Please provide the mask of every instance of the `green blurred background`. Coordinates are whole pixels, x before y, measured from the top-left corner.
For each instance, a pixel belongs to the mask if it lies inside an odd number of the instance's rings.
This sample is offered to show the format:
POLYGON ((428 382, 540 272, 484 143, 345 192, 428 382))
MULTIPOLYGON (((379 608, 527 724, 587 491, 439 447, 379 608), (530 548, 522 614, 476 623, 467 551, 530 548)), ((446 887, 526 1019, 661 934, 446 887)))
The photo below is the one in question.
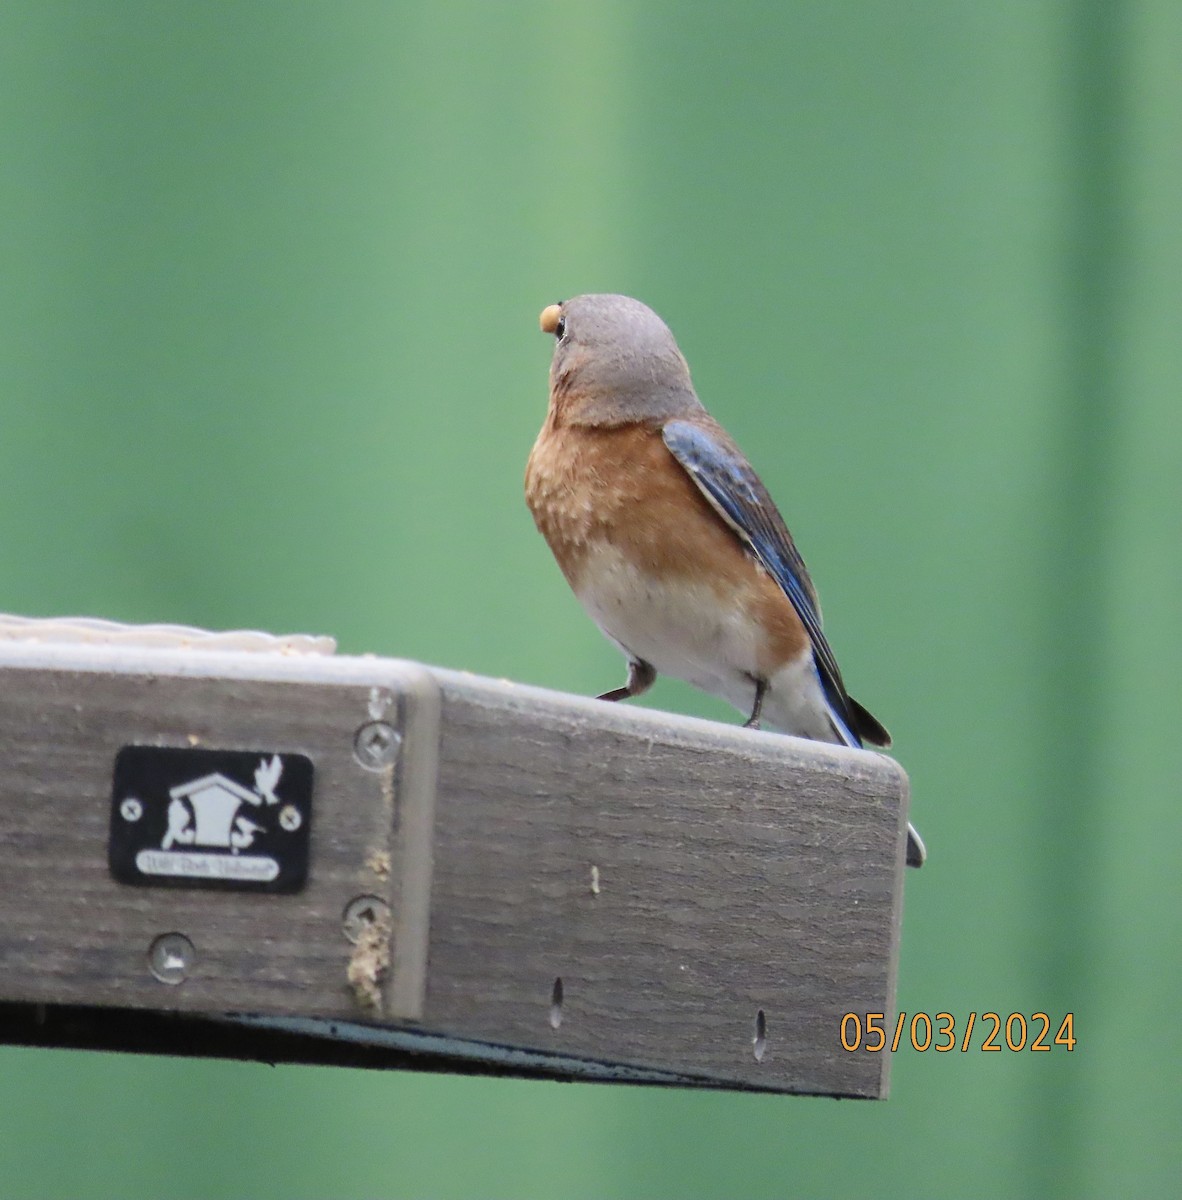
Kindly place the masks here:
MULTIPOLYGON (((1177 1196, 1180 1185, 1178 801, 1178 725, 1182 319, 1182 7, 1173 2, 671 3, 132 3, 5 0, 0 13, 0 608, 21 612, 334 633, 345 652, 378 652, 585 693, 619 683, 622 663, 570 597, 521 500, 522 467, 543 413, 550 342, 536 331, 542 305, 581 290, 627 291, 651 303, 675 329, 704 399, 748 450, 788 516, 823 595, 830 635, 852 688, 893 730, 931 862, 908 877, 899 1002, 906 1010, 1076 1013, 1074 1053, 898 1053, 889 1102, 868 1104, 0 1049, 0 1193, 7 1197, 1177 1196)), ((737 716, 670 682, 650 703, 729 720, 737 716)))

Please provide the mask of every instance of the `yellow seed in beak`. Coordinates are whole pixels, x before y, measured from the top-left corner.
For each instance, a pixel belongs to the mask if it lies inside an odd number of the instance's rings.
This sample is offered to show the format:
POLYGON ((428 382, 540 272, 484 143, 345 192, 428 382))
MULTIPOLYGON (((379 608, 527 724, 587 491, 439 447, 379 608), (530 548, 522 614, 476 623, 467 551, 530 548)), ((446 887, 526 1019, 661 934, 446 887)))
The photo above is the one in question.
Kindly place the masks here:
POLYGON ((542 310, 539 320, 541 331, 550 334, 555 333, 561 314, 561 304, 551 304, 542 310))

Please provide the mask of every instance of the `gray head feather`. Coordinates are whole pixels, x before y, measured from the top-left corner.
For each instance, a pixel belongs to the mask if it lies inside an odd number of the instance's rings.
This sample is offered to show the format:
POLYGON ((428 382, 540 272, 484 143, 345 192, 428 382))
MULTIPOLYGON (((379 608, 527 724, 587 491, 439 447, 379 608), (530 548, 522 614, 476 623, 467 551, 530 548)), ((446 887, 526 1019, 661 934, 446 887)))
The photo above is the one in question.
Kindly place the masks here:
POLYGON ((612 294, 586 294, 561 303, 562 335, 557 338, 551 369, 551 388, 555 397, 571 397, 569 419, 577 424, 617 425, 634 421, 666 420, 701 410, 686 362, 665 322, 649 307, 630 297, 612 294))

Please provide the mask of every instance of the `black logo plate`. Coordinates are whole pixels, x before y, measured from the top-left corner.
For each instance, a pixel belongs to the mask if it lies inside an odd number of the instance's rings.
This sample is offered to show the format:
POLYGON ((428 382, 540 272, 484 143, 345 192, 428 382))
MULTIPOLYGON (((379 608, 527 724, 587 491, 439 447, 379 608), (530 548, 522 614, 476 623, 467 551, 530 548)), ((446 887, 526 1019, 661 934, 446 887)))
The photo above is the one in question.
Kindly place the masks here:
POLYGON ((115 759, 108 863, 113 876, 122 883, 143 886, 197 887, 289 893, 301 890, 307 878, 313 780, 313 762, 301 753, 125 746, 115 759))

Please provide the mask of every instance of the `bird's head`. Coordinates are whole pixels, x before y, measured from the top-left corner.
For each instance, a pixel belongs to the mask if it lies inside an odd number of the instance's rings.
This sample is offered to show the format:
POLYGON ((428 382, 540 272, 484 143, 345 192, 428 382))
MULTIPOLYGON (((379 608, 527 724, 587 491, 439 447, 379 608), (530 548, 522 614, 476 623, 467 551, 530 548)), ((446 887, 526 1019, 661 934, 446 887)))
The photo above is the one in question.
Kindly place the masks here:
POLYGON ((700 409, 686 362, 666 324, 646 304, 621 294, 586 294, 546 307, 540 315, 541 330, 556 337, 550 374, 551 406, 557 418, 572 424, 610 426, 643 421, 662 421, 700 409))

